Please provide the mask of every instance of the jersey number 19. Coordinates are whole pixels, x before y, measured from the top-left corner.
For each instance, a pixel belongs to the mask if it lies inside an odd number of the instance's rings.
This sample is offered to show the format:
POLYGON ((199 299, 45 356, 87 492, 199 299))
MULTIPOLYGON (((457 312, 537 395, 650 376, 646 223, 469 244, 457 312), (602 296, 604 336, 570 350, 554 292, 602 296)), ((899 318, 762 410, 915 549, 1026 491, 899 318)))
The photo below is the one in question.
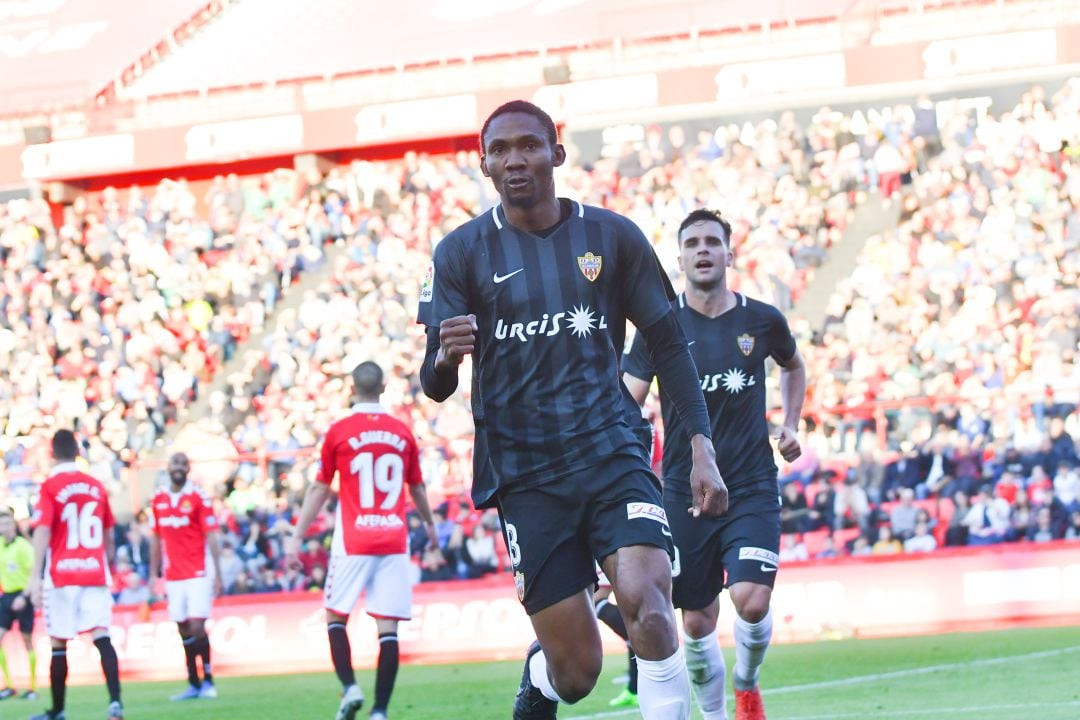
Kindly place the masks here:
POLYGON ((402 457, 393 453, 382 454, 376 459, 373 453, 361 453, 353 458, 349 469, 359 478, 360 498, 360 508, 369 509, 375 507, 375 490, 377 489, 385 495, 380 507, 384 510, 393 510, 396 506, 402 490, 404 466, 402 457))

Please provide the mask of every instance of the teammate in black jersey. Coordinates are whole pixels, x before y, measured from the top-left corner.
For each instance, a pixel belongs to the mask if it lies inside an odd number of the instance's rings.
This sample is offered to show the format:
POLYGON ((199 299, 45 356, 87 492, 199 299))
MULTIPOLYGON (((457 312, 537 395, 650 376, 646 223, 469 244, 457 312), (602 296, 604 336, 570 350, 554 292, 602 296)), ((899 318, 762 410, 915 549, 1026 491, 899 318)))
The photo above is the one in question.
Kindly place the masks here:
MULTIPOLYGON (((789 463, 802 453, 796 434, 806 388, 805 368, 784 317, 776 308, 727 289, 726 270, 733 261, 730 226, 715 212, 696 209, 679 225, 680 265, 686 277, 686 290, 674 304, 697 367, 710 414, 718 464, 730 490, 730 510, 724 517, 685 522, 681 516, 669 515, 677 553, 673 596, 675 607, 683 609, 686 663, 704 720, 725 719, 725 664, 715 634, 719 608, 718 593, 726 585, 735 608, 736 665, 733 672, 737 720, 759 720, 765 717, 758 688, 758 672, 771 637, 772 623, 769 606, 779 560, 780 514, 777 477, 765 414, 765 362, 770 357, 781 367, 780 384, 784 418, 776 433, 779 453, 789 463)), ((685 502, 688 493, 689 449, 682 435, 683 420, 671 401, 664 378, 660 378, 660 394, 666 434, 663 457, 664 498, 669 511, 685 502)), ((655 373, 647 348, 649 339, 638 336, 624 365, 624 381, 639 404, 644 402, 655 373)))
POLYGON ((690 690, 670 601, 670 532, 657 479, 650 470, 640 411, 621 382, 620 360, 627 318, 650 340, 652 362, 684 419, 693 458, 683 515, 716 515, 726 510, 726 488, 717 470, 707 412, 686 343, 670 305, 673 293, 648 242, 632 222, 618 214, 556 197, 552 170, 566 160, 551 118, 533 104, 517 100, 496 109, 481 130, 482 168, 500 195, 502 204, 459 227, 439 243, 420 294, 419 320, 428 327, 428 347, 420 377, 426 394, 440 402, 456 390, 462 357, 473 355, 473 410, 477 433, 473 497, 478 506, 498 506, 519 594, 540 641, 530 648, 513 712, 514 719, 555 718, 558 701, 575 702, 591 692, 601 667, 601 644, 590 592, 596 580, 594 558, 612 581, 639 664, 639 701, 645 719, 689 719, 690 690))

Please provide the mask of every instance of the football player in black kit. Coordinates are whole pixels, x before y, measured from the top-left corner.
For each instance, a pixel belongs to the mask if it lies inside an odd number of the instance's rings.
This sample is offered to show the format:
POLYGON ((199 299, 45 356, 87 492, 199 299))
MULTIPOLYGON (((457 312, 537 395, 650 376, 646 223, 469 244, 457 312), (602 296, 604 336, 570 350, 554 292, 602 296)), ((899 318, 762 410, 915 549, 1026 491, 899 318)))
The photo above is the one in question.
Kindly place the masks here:
POLYGON ((428 347, 420 377, 426 394, 440 402, 455 391, 462 357, 473 356, 473 410, 476 440, 473 498, 478 507, 498 507, 519 593, 539 640, 529 650, 513 711, 515 720, 556 718, 558 702, 574 703, 590 693, 601 669, 602 649, 591 593, 596 580, 594 559, 612 582, 639 665, 639 703, 645 720, 687 720, 690 715, 690 688, 670 600, 671 537, 657 478, 652 473, 640 412, 621 382, 620 362, 628 318, 650 342, 650 358, 683 418, 692 460, 683 514, 689 518, 723 513, 727 492, 716 466, 708 416, 687 345, 670 304, 675 295, 642 231, 624 216, 556 196, 552 171, 566 160, 552 118, 530 102, 512 101, 495 110, 481 129, 482 170, 498 191, 502 203, 449 233, 438 245, 420 293, 418 320, 428 327, 428 347))
MULTIPOLYGON (((705 720, 726 719, 724 662, 715 633, 719 609, 718 593, 726 585, 735 608, 736 664, 733 673, 737 720, 763 720, 765 716, 758 687, 758 672, 773 632, 769 605, 779 563, 780 515, 777 476, 765 413, 766 360, 771 357, 779 366, 783 419, 775 434, 780 455, 789 463, 802 453, 796 434, 806 388, 805 367, 785 319, 776 308, 727 289, 726 270, 733 262, 730 224, 710 210, 694 210, 679 227, 680 265, 686 280, 686 290, 673 304, 697 367, 709 411, 718 465, 730 491, 729 510, 723 517, 687 520, 671 510, 687 501, 690 452, 684 438, 683 419, 671 401, 663 376, 658 379, 666 435, 663 454, 664 496, 676 548, 673 595, 675 607, 683 610, 686 660, 695 694, 705 720)), ((624 382, 639 404, 644 402, 656 372, 647 348, 649 338, 638 335, 624 364, 624 382)))

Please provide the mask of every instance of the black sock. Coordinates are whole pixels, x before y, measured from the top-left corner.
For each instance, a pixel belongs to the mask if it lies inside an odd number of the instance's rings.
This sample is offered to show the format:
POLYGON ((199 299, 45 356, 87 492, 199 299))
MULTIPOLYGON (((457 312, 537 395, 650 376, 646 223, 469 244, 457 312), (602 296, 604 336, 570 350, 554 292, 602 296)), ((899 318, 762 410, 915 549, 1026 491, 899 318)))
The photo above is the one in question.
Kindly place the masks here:
POLYGON ((209 683, 213 682, 210 654, 211 653, 208 635, 204 634, 200 636, 197 636, 195 646, 197 655, 202 658, 203 676, 204 681, 209 683))
POLYGON ((193 636, 183 638, 182 644, 185 654, 188 677, 188 681, 191 686, 198 688, 200 685, 197 668, 197 638, 193 636))
POLYGON ((627 645, 627 649, 629 660, 629 679, 627 687, 630 692, 636 695, 638 691, 638 665, 636 655, 628 642, 627 645))
POLYGON ((379 635, 380 649, 377 665, 374 705, 372 709, 386 712, 390 700, 399 666, 399 644, 396 631, 379 635))
POLYGON ((597 617, 607 625, 620 637, 624 640, 628 640, 628 633, 623 619, 617 607, 605 599, 598 602, 596 606, 597 617))
POLYGON ((52 710, 56 713, 63 711, 65 707, 66 684, 68 669, 66 650, 53 649, 50 666, 50 675, 52 702, 52 710))
POLYGON ((101 664, 111 702, 120 702, 120 689, 119 666, 117 655, 109 637, 105 636, 94 640, 94 644, 97 648, 101 657, 101 664))
POLYGON ((351 657, 351 647, 345 625, 341 623, 332 623, 327 625, 332 661, 337 675, 343 686, 347 687, 356 683, 351 657))

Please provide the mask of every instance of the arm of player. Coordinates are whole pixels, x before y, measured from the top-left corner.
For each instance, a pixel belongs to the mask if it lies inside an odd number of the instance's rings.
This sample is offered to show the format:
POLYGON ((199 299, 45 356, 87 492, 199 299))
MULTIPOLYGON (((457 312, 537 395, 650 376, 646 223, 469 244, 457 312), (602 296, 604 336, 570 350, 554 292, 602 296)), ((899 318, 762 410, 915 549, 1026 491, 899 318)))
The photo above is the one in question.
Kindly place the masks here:
POLYGON ((780 381, 781 399, 784 416, 783 423, 777 432, 778 450, 785 461, 790 463, 801 456, 801 447, 797 437, 797 432, 806 392, 806 366, 800 354, 797 350, 790 359, 780 364, 781 370, 780 381))
POLYGON ((160 537, 156 533, 152 533, 150 537, 149 546, 150 551, 149 566, 149 576, 151 583, 155 582, 160 576, 161 570, 161 562, 162 558, 160 537))
POLYGON ((34 552, 34 559, 29 580, 26 588, 35 607, 42 607, 42 583, 44 571, 45 559, 51 538, 51 528, 44 526, 39 526, 34 530, 32 541, 34 552))
POLYGON ((115 536, 110 527, 104 531, 104 538, 105 560, 107 564, 110 568, 115 568, 116 548, 115 536))
POLYGON ((330 493, 330 486, 324 483, 315 481, 309 484, 307 489, 293 534, 285 540, 286 562, 287 566, 300 567, 298 555, 302 539, 326 501, 330 493))
POLYGON ((206 538, 207 546, 209 550, 214 570, 213 588, 215 596, 219 596, 223 594, 223 586, 221 569, 220 564, 220 532, 216 530, 207 532, 206 538))
POLYGON ((456 391, 458 384, 458 369, 465 355, 474 352, 477 327, 475 315, 461 315, 443 320, 438 328, 428 327, 426 352, 420 374, 421 384, 426 395, 437 402, 442 402, 456 391))
POLYGON ((429 547, 438 550, 439 546, 437 531, 435 525, 434 518, 424 484, 419 483, 409 485, 410 496, 422 520, 429 542, 429 547))
POLYGON ((692 505, 688 512, 695 517, 702 515, 718 516, 726 512, 728 504, 728 490, 717 468, 708 412, 698 380, 698 374, 686 341, 674 312, 669 310, 667 314, 645 328, 640 328, 651 357, 656 374, 679 414, 687 425, 687 433, 691 442, 693 462, 690 479, 692 494, 692 505))

